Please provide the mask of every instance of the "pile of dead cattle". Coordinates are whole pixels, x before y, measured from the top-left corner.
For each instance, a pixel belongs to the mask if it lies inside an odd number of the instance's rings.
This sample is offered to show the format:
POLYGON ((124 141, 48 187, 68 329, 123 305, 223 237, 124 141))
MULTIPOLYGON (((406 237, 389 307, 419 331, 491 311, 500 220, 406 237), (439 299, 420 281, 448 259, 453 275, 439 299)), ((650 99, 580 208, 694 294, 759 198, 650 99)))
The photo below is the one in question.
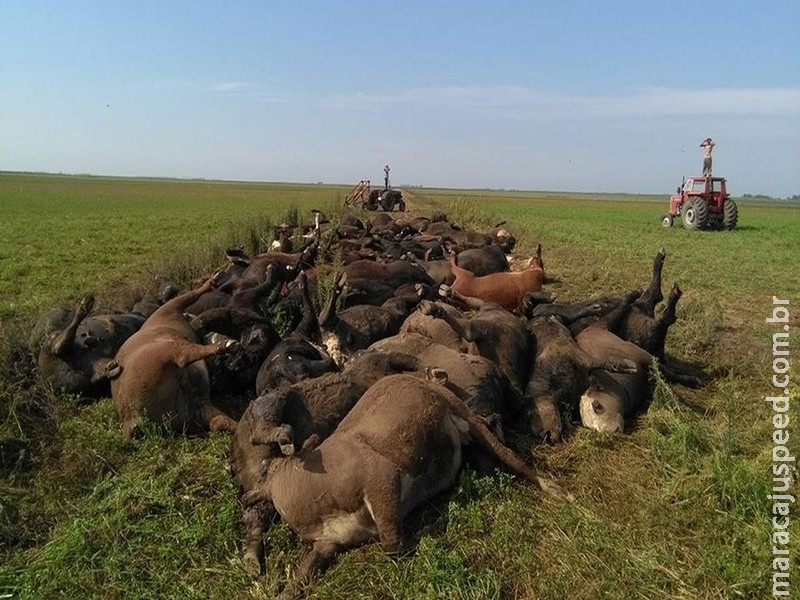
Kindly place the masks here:
POLYGON ((668 380, 691 386, 700 382, 669 368, 664 359, 665 338, 682 291, 674 285, 658 317, 653 310, 663 299, 660 281, 665 252, 656 254, 650 284, 621 298, 599 298, 571 304, 558 303, 541 288, 547 279, 540 246, 520 270, 510 271, 508 259, 516 240, 502 225, 483 233, 462 228, 440 215, 399 220, 380 213, 367 223, 351 214, 335 226, 318 219, 296 252, 285 230, 279 236, 282 248, 249 257, 239 248, 229 249, 227 264, 195 289, 182 293, 173 285, 165 285, 159 297, 139 302, 126 313, 91 315, 94 299, 89 295, 73 310, 55 310, 39 319, 32 335, 41 377, 66 392, 113 399, 126 441, 137 435, 145 419, 179 432, 199 429, 232 432, 231 472, 241 486, 246 535, 244 564, 253 575, 261 572, 264 531, 277 512, 313 549, 299 567, 298 583, 307 580, 342 550, 377 538, 388 553, 401 550, 401 520, 415 507, 454 485, 468 446, 470 462, 483 469, 498 464, 532 481, 549 494, 566 500, 571 496, 554 482, 537 475, 528 463, 532 443, 561 441, 564 417, 606 432, 623 432, 626 420, 646 407, 652 389, 651 368, 656 364, 668 380), (318 313, 313 300, 326 268, 331 292, 318 313), (280 315, 285 334, 280 336, 275 315, 280 315))

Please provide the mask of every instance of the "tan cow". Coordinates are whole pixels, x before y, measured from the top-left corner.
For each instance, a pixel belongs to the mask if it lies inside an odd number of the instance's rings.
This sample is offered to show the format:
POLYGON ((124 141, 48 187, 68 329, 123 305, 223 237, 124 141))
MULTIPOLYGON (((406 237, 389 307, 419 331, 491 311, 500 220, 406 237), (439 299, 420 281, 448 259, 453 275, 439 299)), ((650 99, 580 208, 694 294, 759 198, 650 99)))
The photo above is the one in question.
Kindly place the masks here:
POLYGON ((545 276, 540 244, 538 245, 536 254, 531 257, 522 270, 516 271, 493 273, 482 276, 476 276, 471 272, 458 266, 454 257, 450 258, 451 268, 455 278, 451 288, 455 291, 463 295, 494 302, 511 312, 521 312, 523 299, 526 293, 541 291, 545 276))
POLYGON ((166 424, 179 431, 204 427, 213 431, 235 431, 236 422, 216 408, 210 403, 209 376, 204 358, 225 352, 233 345, 229 343, 201 345, 182 311, 214 287, 210 279, 199 288, 176 297, 157 309, 134 335, 127 339, 115 356, 116 375, 111 382, 111 393, 123 430, 124 440, 129 441, 143 418, 166 424))

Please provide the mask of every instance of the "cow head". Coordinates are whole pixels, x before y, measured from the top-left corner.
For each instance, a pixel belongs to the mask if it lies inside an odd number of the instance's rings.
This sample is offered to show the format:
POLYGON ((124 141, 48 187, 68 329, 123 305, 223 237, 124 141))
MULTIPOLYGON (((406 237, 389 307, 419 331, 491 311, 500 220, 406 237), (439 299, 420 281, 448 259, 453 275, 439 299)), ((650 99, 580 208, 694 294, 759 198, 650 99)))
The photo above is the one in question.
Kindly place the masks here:
POLYGON ((600 382, 593 374, 590 378, 589 387, 580 398, 580 414, 583 425, 588 428, 609 433, 624 433, 624 399, 621 394, 625 392, 613 385, 612 379, 610 386, 605 382, 600 382))

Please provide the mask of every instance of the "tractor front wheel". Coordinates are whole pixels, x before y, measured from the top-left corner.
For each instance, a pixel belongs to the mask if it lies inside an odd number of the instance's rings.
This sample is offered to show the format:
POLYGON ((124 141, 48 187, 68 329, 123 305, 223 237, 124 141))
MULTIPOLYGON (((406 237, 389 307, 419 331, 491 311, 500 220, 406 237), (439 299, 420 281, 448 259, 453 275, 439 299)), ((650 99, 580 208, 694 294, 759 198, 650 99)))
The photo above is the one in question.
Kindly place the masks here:
POLYGON ((692 197, 685 202, 682 208, 681 217, 684 228, 691 230, 698 230, 706 228, 708 223, 708 207, 701 197, 692 197))
POLYGON ((673 226, 673 222, 674 220, 672 215, 670 214, 666 214, 662 216, 661 224, 663 228, 669 228, 673 226))
POLYGON ((723 225, 725 229, 732 230, 737 226, 738 220, 738 208, 735 202, 731 199, 727 198, 724 203, 723 208, 723 225))

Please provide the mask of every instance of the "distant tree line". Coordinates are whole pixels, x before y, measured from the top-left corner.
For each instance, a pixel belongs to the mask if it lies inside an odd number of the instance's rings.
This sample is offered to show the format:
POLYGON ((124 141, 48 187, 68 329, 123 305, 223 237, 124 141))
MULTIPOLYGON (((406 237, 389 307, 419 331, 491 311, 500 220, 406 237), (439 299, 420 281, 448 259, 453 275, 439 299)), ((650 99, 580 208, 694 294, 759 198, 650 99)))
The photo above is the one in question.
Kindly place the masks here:
POLYGON ((746 194, 748 193, 742 195, 742 198, 761 200, 782 200, 794 202, 800 202, 800 194, 796 194, 791 196, 787 196, 786 198, 774 197, 764 194, 746 194))

